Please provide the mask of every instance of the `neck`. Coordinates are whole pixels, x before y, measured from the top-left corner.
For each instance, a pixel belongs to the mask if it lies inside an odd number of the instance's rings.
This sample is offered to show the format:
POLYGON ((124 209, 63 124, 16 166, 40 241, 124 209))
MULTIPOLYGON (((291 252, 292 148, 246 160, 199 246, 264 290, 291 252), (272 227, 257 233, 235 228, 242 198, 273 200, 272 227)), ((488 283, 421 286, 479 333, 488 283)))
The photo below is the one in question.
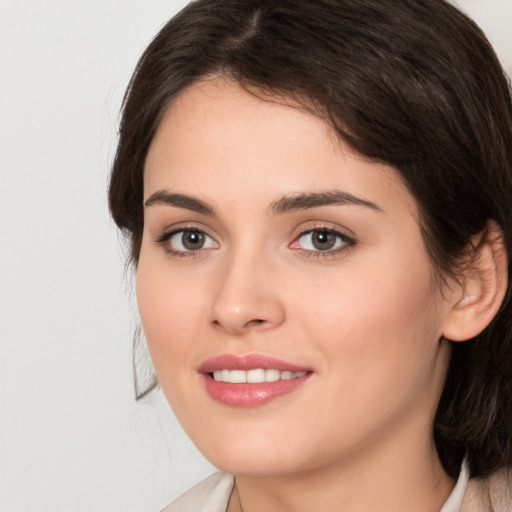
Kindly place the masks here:
POLYGON ((311 510, 334 511, 366 512, 370 510, 379 510, 379 512, 438 512, 454 487, 454 482, 443 470, 433 442, 421 447, 403 446, 398 452, 394 446, 391 451, 383 450, 379 453, 371 449, 362 458, 361 453, 340 463, 320 469, 313 469, 289 475, 256 476, 244 475, 236 477, 236 485, 228 510, 230 512, 254 512, 264 510, 268 512, 310 512, 311 510))

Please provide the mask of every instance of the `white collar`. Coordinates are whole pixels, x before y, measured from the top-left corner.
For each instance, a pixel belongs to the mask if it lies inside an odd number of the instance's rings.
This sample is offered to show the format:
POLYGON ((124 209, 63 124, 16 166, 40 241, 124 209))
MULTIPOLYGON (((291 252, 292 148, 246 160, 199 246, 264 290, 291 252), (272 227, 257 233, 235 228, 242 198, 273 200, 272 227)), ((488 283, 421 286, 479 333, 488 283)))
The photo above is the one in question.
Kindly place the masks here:
POLYGON ((462 463, 461 468, 457 482, 452 492, 443 506, 440 512, 458 512, 461 510, 464 499, 468 485, 469 481, 469 466, 465 457, 462 463))

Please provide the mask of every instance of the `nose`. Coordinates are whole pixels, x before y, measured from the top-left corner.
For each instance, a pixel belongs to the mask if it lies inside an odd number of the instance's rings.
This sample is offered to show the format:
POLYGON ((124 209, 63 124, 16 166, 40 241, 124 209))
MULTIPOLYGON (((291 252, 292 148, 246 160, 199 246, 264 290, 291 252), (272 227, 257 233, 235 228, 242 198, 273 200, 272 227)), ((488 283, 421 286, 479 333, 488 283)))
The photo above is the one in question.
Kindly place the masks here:
POLYGON ((278 284, 274 278, 275 272, 272 271, 271 265, 265 263, 264 259, 255 255, 241 254, 227 259, 224 263, 217 276, 217 289, 212 302, 211 313, 211 321, 214 326, 232 335, 242 335, 248 332, 271 329, 282 324, 285 318, 285 309, 278 284))

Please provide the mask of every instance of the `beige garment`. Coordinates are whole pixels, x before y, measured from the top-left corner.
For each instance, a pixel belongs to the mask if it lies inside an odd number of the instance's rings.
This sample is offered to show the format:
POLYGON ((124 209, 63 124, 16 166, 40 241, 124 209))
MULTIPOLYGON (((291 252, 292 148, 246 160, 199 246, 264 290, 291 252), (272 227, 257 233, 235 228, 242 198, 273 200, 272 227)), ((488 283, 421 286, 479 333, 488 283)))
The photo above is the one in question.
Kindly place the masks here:
POLYGON ((489 511, 496 512, 512 512, 512 468, 506 468, 498 471, 486 479, 470 479, 460 512, 485 512, 489 511))

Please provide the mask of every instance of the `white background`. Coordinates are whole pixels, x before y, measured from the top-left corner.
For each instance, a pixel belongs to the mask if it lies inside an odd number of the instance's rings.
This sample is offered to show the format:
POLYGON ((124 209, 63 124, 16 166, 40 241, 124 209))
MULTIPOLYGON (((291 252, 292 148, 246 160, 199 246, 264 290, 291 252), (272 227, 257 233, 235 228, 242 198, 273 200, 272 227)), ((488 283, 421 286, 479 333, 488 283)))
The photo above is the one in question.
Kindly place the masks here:
MULTIPOLYGON (((131 338, 137 322, 130 272, 124 273, 124 255, 115 229, 107 214, 106 191, 109 167, 114 155, 120 100, 139 54, 162 24, 187 2, 179 0, 0 0, 0 377, 0 512, 122 512, 154 511, 214 469, 202 459, 180 429, 158 391, 142 403, 134 403, 131 367, 131 338)), ((512 70, 512 0, 460 0, 459 4, 481 24, 495 46, 510 74, 512 70)))

